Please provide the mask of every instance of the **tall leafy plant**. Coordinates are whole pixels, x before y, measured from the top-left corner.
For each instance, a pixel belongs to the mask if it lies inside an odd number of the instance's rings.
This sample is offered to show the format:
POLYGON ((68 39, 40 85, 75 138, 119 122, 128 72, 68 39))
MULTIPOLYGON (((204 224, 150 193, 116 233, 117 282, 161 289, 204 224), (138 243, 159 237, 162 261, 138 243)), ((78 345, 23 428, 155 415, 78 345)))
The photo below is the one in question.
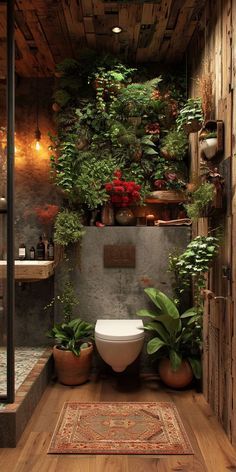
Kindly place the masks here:
POLYGON ((178 301, 180 300, 184 291, 192 285, 194 294, 194 304, 199 314, 202 313, 203 307, 203 300, 202 291, 206 286, 206 275, 212 263, 212 262, 218 251, 219 243, 219 239, 214 236, 196 236, 188 245, 186 249, 182 254, 178 255, 171 254, 169 258, 169 267, 174 276, 174 287, 176 296, 178 301))
POLYGON ((191 366, 196 379, 201 377, 201 364, 200 360, 201 342, 201 327, 199 321, 199 317, 195 309, 191 308, 181 315, 175 303, 167 296, 162 292, 155 288, 145 288, 145 292, 155 306, 155 311, 145 309, 139 310, 137 314, 142 317, 146 317, 151 320, 145 324, 145 330, 153 333, 153 337, 147 342, 147 353, 151 355, 155 355, 160 358, 169 357, 172 369, 174 372, 179 368, 183 359, 187 359, 191 366))

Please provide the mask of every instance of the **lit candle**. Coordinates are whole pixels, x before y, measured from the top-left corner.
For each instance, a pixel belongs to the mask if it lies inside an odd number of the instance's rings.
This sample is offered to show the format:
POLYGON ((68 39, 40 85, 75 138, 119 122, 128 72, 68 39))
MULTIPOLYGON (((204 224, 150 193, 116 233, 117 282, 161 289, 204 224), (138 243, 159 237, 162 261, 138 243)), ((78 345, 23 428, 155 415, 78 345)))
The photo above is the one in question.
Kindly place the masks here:
POLYGON ((150 214, 146 215, 146 225, 149 226, 153 226, 154 224, 155 216, 153 214, 150 214))

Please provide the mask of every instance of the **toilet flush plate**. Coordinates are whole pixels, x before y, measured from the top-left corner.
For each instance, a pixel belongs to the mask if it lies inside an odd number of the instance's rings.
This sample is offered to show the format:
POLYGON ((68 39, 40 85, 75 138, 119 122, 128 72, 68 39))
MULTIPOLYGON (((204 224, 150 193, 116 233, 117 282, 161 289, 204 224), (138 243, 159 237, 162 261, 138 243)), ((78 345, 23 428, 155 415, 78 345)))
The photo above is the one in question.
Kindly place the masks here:
POLYGON ((135 268, 136 260, 136 249, 134 245, 104 245, 104 250, 103 259, 105 268, 135 268))

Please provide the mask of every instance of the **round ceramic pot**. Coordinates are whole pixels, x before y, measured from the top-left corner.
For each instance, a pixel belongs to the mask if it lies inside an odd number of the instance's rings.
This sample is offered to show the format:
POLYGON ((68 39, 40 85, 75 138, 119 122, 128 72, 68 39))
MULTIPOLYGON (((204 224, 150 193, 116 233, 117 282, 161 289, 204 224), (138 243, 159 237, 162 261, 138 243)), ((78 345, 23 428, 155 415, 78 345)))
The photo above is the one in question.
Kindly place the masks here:
POLYGON ((167 358, 160 360, 159 365, 159 374, 162 381, 168 386, 172 388, 183 388, 190 384, 193 378, 193 373, 190 365, 187 361, 183 360, 178 370, 174 372, 171 367, 170 360, 167 358))
POLYGON ((204 154, 207 159, 211 159, 216 155, 217 151, 217 138, 213 138, 207 138, 200 141, 200 148, 201 150, 204 154))
POLYGON ((124 225, 128 226, 131 225, 135 225, 136 221, 136 219, 132 211, 129 207, 123 207, 116 211, 115 218, 118 224, 120 225, 124 225))
POLYGON ((59 382, 65 385, 77 385, 85 383, 89 378, 90 373, 91 369, 92 356, 93 352, 93 346, 91 342, 87 348, 81 349, 79 356, 74 355, 71 351, 67 350, 63 350, 58 347, 60 346, 54 346, 53 350, 53 354, 54 358, 56 371, 59 382))

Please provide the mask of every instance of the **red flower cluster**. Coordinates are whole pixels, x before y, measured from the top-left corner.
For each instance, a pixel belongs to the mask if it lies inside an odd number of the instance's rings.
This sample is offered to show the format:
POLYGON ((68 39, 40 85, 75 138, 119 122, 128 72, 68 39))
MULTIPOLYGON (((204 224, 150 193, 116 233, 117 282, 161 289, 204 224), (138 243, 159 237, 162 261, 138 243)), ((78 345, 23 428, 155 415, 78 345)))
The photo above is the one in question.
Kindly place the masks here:
POLYGON ((105 184, 106 193, 110 194, 110 199, 112 203, 122 207, 131 205, 135 203, 140 200, 140 192, 141 186, 137 184, 133 181, 128 181, 122 180, 122 173, 119 169, 114 172, 114 179, 112 182, 105 184))

